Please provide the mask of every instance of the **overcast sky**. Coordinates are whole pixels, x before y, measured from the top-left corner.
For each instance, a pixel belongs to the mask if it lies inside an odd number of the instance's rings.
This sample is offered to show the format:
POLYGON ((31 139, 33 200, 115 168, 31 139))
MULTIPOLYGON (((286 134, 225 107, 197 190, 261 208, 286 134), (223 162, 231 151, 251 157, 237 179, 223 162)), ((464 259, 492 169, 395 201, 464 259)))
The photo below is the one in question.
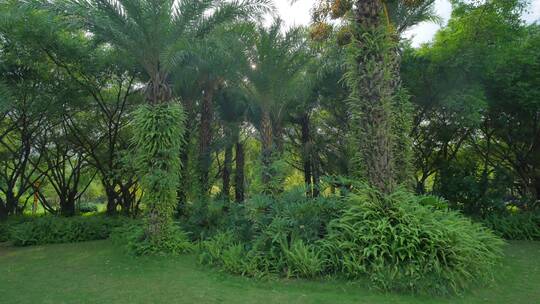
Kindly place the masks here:
MULTIPOLYGON (((292 5, 290 4, 291 0, 275 0, 276 6, 281 17, 288 26, 297 25, 307 25, 310 21, 310 10, 313 6, 314 0, 298 0, 292 5)), ((425 42, 431 41, 431 40, 438 29, 439 25, 431 23, 422 23, 409 30, 406 34, 407 37, 412 38, 413 45, 417 46, 425 42)), ((451 15, 451 6, 448 0, 436 0, 435 7, 437 14, 442 17, 445 23, 451 15)), ((530 23, 540 19, 540 0, 531 0, 532 3, 528 13, 523 16, 525 20, 530 23)))

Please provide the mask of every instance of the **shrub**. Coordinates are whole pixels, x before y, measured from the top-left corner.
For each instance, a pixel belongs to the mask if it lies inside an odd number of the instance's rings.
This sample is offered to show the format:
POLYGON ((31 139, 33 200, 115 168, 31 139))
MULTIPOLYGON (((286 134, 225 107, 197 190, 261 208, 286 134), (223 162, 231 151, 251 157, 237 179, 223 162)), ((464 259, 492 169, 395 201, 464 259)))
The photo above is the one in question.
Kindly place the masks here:
POLYGON ((483 219, 483 223, 494 231, 498 235, 509 240, 540 240, 540 214, 529 212, 518 212, 516 213, 496 213, 488 215, 483 219))
POLYGON ((193 247, 188 238, 187 234, 181 230, 178 226, 174 225, 169 226, 168 231, 160 232, 160 239, 150 238, 146 236, 144 227, 139 223, 130 223, 115 229, 110 237, 114 242, 124 248, 129 253, 137 256, 148 255, 179 255, 191 251, 193 247))
POLYGON ((503 241, 481 225, 472 222, 456 212, 437 210, 431 207, 421 205, 417 200, 424 199, 402 191, 386 196, 370 188, 366 188, 350 196, 349 206, 341 217, 331 222, 327 238, 323 241, 327 259, 327 271, 351 278, 355 278, 367 275, 376 287, 386 290, 402 290, 415 292, 450 293, 458 292, 472 283, 485 283, 492 280, 493 269, 502 254, 503 241))
POLYGON ((296 240, 291 244, 290 248, 284 248, 287 267, 287 275, 290 277, 295 277, 312 278, 322 274, 324 263, 320 249, 312 244, 306 244, 300 240, 296 240))
MULTIPOLYGON (((260 276, 274 274, 292 277, 313 277, 321 273, 323 262, 320 250, 312 244, 324 237, 326 232, 326 226, 331 220, 339 215, 342 209, 343 201, 338 197, 305 198, 304 190, 300 188, 285 192, 275 199, 269 196, 261 195, 255 196, 240 205, 241 210, 233 213, 235 218, 240 214, 246 218, 240 222, 247 222, 247 226, 251 227, 249 233, 239 233, 237 228, 230 226, 224 226, 222 232, 217 233, 212 237, 201 242, 199 259, 201 263, 217 266, 229 272, 252 276, 260 276)), ((223 215, 227 217, 231 210, 223 215)))
POLYGON ((503 241, 482 225, 472 222, 457 212, 449 211, 444 200, 434 196, 417 196, 404 191, 397 191, 390 195, 384 195, 370 188, 362 186, 349 195, 346 204, 338 197, 308 199, 300 192, 287 192, 275 199, 261 195, 245 202, 244 213, 254 228, 250 239, 244 240, 233 230, 218 233, 200 243, 200 262, 216 266, 228 272, 251 276, 276 275, 307 278, 327 276, 342 276, 352 279, 368 277, 374 286, 381 289, 445 294, 459 292, 473 283, 486 283, 492 280, 493 269, 501 256, 503 241))
POLYGON ((421 196, 417 196, 417 201, 420 205, 424 206, 428 206, 439 210, 448 210, 449 207, 448 202, 444 199, 440 197, 431 195, 419 195, 421 196))
POLYGON ((129 219, 121 218, 116 218, 101 216, 73 217, 69 218, 49 216, 30 219, 29 220, 10 226, 10 233, 9 238, 15 246, 25 246, 55 243, 63 243, 78 242, 104 239, 108 238, 113 228, 123 225, 129 219))
POLYGON ((79 212, 82 213, 88 213, 97 212, 98 210, 97 206, 95 204, 87 203, 81 203, 78 208, 79 212))
POLYGON ((231 231, 241 239, 246 240, 251 237, 252 230, 252 226, 247 216, 245 205, 234 202, 229 202, 218 200, 209 200, 207 201, 200 201, 186 206, 186 215, 181 220, 182 227, 189 232, 193 240, 202 240, 210 238, 222 231, 227 230, 231 231))

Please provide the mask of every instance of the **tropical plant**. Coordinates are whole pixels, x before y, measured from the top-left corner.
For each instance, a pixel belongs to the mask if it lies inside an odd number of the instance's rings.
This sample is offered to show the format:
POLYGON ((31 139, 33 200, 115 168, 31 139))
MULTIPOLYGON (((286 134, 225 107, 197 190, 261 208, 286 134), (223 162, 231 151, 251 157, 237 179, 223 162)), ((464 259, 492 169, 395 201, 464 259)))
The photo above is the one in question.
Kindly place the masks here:
POLYGON ((440 210, 420 204, 426 197, 417 197, 406 191, 398 190, 389 195, 368 187, 356 190, 349 198, 349 205, 341 216, 330 223, 327 236, 323 241, 329 263, 328 270, 351 278, 367 275, 376 287, 386 290, 402 290, 416 292, 441 293, 457 293, 473 284, 487 284, 493 280, 495 267, 502 255, 503 242, 488 229, 466 218, 454 211, 440 210))
MULTIPOLYGON (((259 27, 253 44, 248 50, 248 57, 252 68, 247 71, 247 77, 246 88, 250 97, 258 107, 256 123, 259 130, 261 143, 262 183, 268 186, 275 175, 272 171, 272 162, 283 150, 282 133, 286 106, 291 100, 293 84, 297 78, 301 76, 301 72, 306 63, 308 58, 305 47, 305 37, 301 28, 290 28, 283 35, 282 30, 282 22, 279 18, 268 28, 259 27)), ((266 191, 272 190, 267 187, 266 191)))

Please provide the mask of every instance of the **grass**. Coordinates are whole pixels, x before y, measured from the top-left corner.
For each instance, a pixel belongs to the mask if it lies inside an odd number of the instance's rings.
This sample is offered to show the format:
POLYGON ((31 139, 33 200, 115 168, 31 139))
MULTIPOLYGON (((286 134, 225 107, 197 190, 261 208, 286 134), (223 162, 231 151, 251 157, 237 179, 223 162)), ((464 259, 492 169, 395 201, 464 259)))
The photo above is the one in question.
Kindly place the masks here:
POLYGON ((176 258, 158 257, 137 258, 126 256, 108 241, 96 241, 83 243, 14 248, 0 244, 0 293, 1 303, 195 303, 199 304, 212 303, 392 303, 528 303, 540 303, 540 242, 513 242, 507 247, 505 260, 499 271, 498 279, 491 287, 475 290, 459 297, 447 298, 392 294, 384 294, 367 288, 360 282, 281 280, 275 279, 256 280, 224 274, 197 264, 195 256, 189 255, 176 258))

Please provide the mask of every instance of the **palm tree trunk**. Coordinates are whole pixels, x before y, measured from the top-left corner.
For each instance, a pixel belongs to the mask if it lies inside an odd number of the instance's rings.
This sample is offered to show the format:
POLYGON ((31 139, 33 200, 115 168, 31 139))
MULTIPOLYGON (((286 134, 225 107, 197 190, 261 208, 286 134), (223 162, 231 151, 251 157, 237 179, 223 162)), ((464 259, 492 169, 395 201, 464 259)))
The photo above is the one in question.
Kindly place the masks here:
POLYGON ((392 124, 391 126, 392 104, 396 88, 395 71, 396 58, 395 49, 395 43, 390 32, 382 19, 383 15, 383 3, 379 0, 357 0, 354 10, 354 15, 357 26, 355 36, 357 42, 352 44, 357 50, 354 60, 355 65, 351 67, 354 74, 353 86, 357 103, 353 105, 359 119, 357 123, 360 130, 358 139, 360 156, 364 166, 362 173, 370 184, 385 194, 393 191, 395 184, 393 169, 392 124))
MULTIPOLYGON (((189 154, 191 143, 191 139, 194 132, 193 124, 189 124, 186 129, 184 135, 184 146, 180 154, 181 166, 180 171, 181 169, 180 177, 182 182, 180 184, 177 193, 178 202, 176 210, 177 218, 184 214, 184 207, 187 200, 189 187, 191 183, 189 171, 189 154)), ((184 99, 184 106, 187 113, 187 121, 190 122, 194 121, 196 116, 195 111, 193 104, 193 101, 189 99, 184 99)))
POLYGON ((235 167, 235 202, 244 202, 244 168, 245 164, 244 157, 244 148, 242 142, 238 141, 235 148, 236 158, 235 167))
POLYGON ((301 130, 302 155, 303 161, 304 180, 306 189, 306 195, 309 197, 313 196, 312 181, 312 168, 311 145, 309 125, 309 116, 306 114, 300 118, 301 130))
POLYGON ((227 201, 229 201, 230 197, 229 198, 230 188, 230 177, 232 169, 232 149, 233 149, 232 145, 228 144, 225 150, 224 163, 222 175, 222 197, 227 201))
POLYGON ((262 154, 262 181, 265 186, 268 186, 272 179, 271 166, 272 159, 273 139, 273 135, 272 124, 270 116, 269 110, 265 108, 262 109, 261 124, 261 128, 262 154))
POLYGON ((201 114, 200 135, 199 158, 199 177, 200 195, 205 196, 209 190, 209 173, 211 162, 211 155, 210 146, 212 138, 211 126, 213 118, 213 97, 214 91, 212 86, 208 86, 204 93, 202 103, 201 114))

